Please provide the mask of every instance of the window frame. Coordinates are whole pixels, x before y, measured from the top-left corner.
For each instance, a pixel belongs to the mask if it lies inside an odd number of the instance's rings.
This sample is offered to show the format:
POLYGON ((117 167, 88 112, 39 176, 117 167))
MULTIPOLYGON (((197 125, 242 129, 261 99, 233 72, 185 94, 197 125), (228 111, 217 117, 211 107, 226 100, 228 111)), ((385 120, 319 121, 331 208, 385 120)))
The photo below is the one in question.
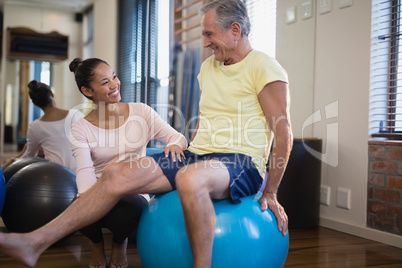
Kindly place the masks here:
MULTIPOLYGON (((384 77, 387 76, 387 90, 386 92, 387 98, 385 106, 386 112, 386 124, 383 129, 381 122, 377 132, 371 133, 371 137, 376 138, 380 137, 389 139, 402 140, 402 130, 397 130, 396 121, 397 123, 397 112, 398 82, 402 83, 402 79, 398 79, 398 66, 402 58, 400 60, 399 57, 401 52, 399 38, 402 34, 400 33, 401 25, 400 26, 401 18, 401 10, 402 0, 391 0, 390 5, 390 11, 388 19, 389 21, 389 34, 376 36, 378 40, 388 40, 388 64, 387 71, 384 77)), ((374 4, 372 8, 375 8, 374 4)), ((402 105, 400 108, 402 111, 402 105)))

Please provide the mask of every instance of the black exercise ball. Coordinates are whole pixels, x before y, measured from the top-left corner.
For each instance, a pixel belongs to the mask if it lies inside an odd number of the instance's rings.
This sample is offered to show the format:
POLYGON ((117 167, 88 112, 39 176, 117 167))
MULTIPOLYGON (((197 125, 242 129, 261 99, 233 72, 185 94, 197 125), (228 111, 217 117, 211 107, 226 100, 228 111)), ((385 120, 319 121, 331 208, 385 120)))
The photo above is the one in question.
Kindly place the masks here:
POLYGON ((6 185, 6 197, 2 215, 3 221, 7 229, 11 232, 16 232, 20 233, 32 231, 46 224, 56 217, 68 207, 77 193, 75 174, 67 168, 54 162, 46 161, 48 162, 41 162, 33 163, 21 169, 13 175, 6 185))
POLYGON ((23 158, 16 161, 11 164, 3 171, 6 183, 7 183, 14 174, 24 167, 25 167, 33 163, 40 162, 50 162, 47 159, 39 157, 29 157, 27 158, 23 158))

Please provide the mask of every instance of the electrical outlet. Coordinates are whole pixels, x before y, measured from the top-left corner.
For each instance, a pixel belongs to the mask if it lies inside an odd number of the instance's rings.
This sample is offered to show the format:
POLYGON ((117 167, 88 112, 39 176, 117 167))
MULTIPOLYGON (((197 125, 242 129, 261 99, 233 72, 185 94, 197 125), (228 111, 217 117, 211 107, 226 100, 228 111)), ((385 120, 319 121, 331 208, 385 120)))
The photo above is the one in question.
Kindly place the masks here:
POLYGON ((352 0, 339 0, 339 8, 344 8, 352 6, 353 3, 352 0))
POLYGON ((330 188, 329 186, 321 185, 320 190, 320 204, 324 205, 329 206, 330 202, 330 188))
POLYGON ((332 8, 332 0, 319 0, 319 12, 320 14, 324 14, 330 12, 331 12, 332 8))
POLYGON ((302 19, 307 19, 312 17, 313 13, 313 5, 312 0, 308 1, 307 1, 303 3, 302 4, 302 19))
POLYGON ((346 209, 350 209, 350 199, 351 193, 350 189, 341 188, 341 187, 337 189, 337 195, 336 206, 342 208, 346 209))
POLYGON ((292 6, 292 7, 287 8, 286 13, 286 22, 287 24, 291 24, 296 22, 296 6, 292 6))

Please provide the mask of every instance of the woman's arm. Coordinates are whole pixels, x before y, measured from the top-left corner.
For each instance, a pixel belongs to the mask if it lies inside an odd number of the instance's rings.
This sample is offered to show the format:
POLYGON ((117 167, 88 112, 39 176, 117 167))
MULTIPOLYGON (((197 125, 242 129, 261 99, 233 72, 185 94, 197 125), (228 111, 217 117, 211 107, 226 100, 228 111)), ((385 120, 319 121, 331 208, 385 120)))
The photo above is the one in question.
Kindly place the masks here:
POLYGON ((156 139, 161 141, 167 144, 164 150, 166 156, 171 154, 174 161, 177 159, 181 162, 181 157, 185 157, 184 156, 183 150, 186 149, 188 144, 186 138, 163 120, 155 110, 148 106, 144 110, 148 110, 146 114, 150 114, 150 120, 147 122, 151 122, 149 130, 150 130, 150 139, 156 139))
POLYGON ((76 180, 78 192, 77 197, 86 191, 95 184, 97 180, 96 178, 94 165, 91 157, 91 153, 89 145, 85 136, 85 131, 77 125, 74 125, 71 130, 72 151, 75 159, 76 165, 76 180))
POLYGON ((37 129, 37 122, 33 121, 28 128, 27 137, 26 149, 20 158, 32 157, 37 156, 39 151, 41 148, 39 143, 40 137, 39 137, 35 134, 39 131, 35 130, 37 129))
POLYGON ((4 170, 10 165, 19 159, 25 152, 27 148, 27 144, 25 144, 22 150, 18 155, 13 157, 3 165, 2 164, 2 169, 4 170))

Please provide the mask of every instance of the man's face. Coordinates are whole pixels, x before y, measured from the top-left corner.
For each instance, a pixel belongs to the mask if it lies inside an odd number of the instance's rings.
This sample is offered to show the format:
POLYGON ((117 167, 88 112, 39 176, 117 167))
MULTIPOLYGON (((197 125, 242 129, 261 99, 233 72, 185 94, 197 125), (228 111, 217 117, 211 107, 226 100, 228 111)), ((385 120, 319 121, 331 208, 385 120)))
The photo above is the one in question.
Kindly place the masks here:
POLYGON ((230 28, 225 33, 215 24, 216 18, 216 14, 214 8, 205 13, 202 19, 202 33, 204 37, 204 47, 212 50, 216 60, 223 62, 226 64, 232 64, 236 62, 235 60, 236 56, 234 51, 236 47, 236 41, 232 31, 230 28))

